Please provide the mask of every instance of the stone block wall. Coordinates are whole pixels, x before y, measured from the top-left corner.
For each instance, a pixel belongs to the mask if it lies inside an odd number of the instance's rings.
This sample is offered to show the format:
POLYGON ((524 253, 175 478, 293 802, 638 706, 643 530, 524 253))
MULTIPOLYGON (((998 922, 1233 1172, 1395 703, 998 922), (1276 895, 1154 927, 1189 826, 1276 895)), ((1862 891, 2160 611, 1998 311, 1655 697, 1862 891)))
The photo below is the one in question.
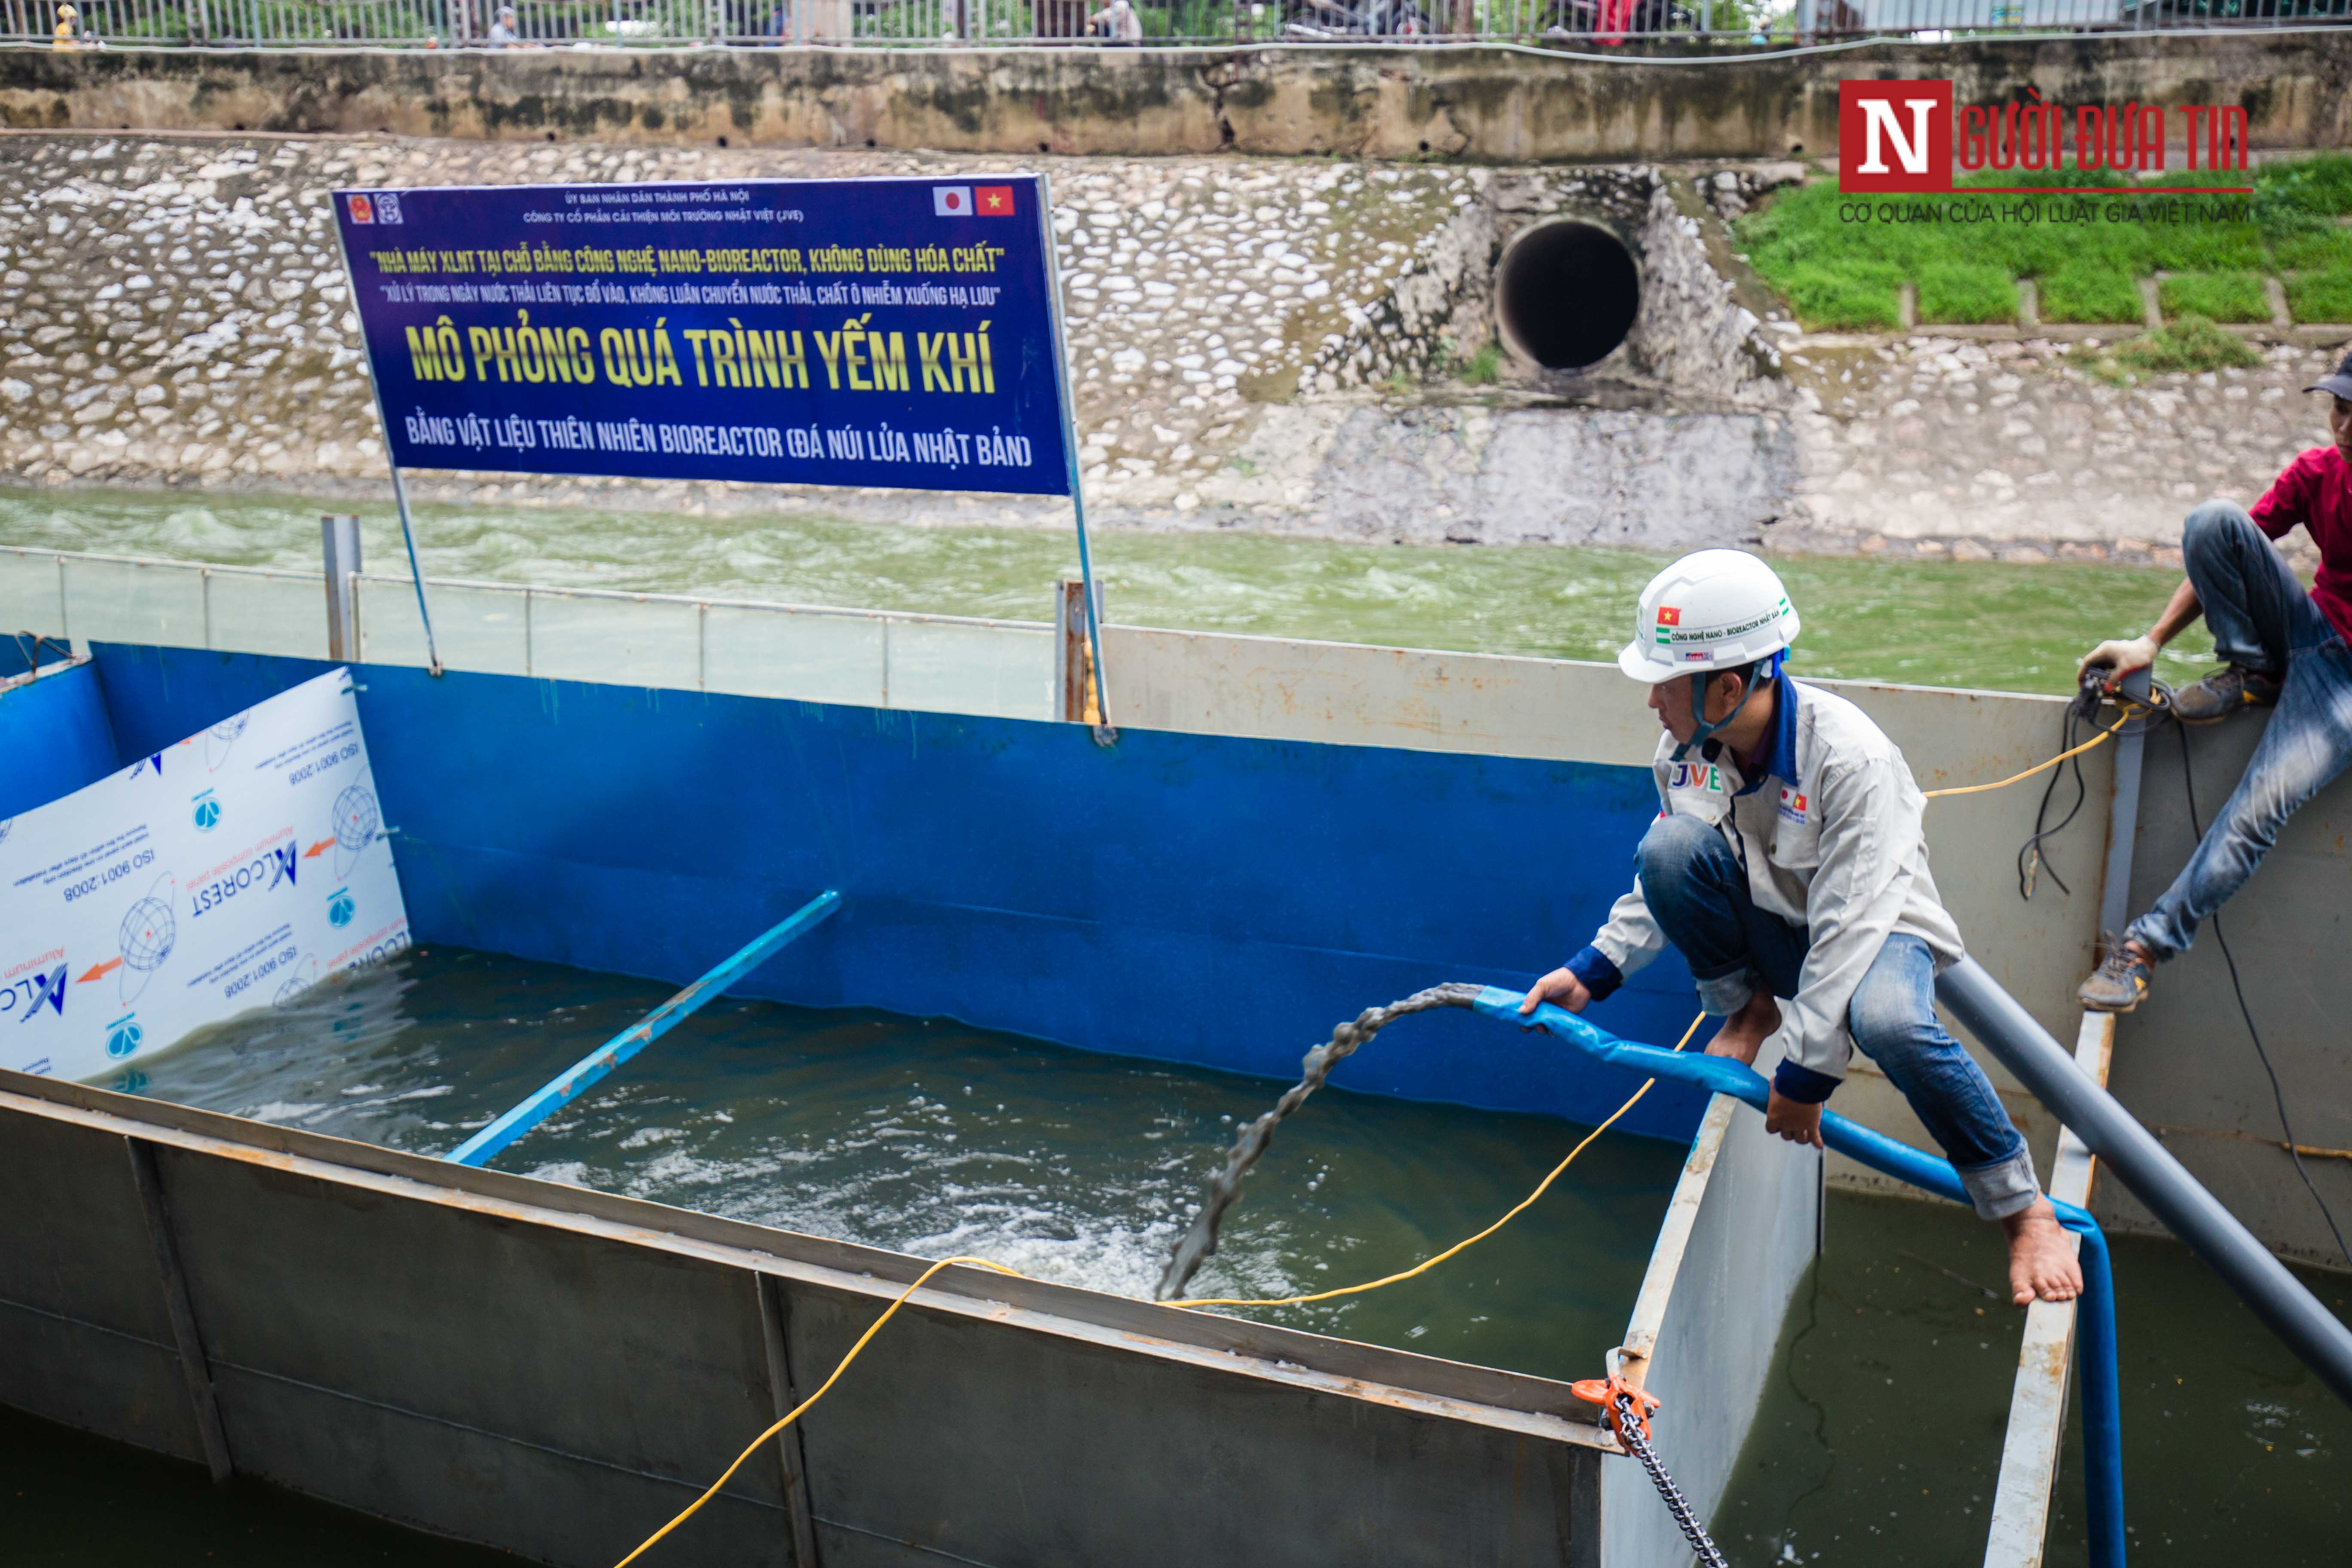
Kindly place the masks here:
MULTIPOLYGON (((1084 473, 1092 513, 1111 527, 1235 527, 1372 540, 1556 542, 1628 541, 1621 513, 1671 519, 1676 538, 1754 538, 1781 509, 1793 462, 1781 393, 1755 316, 1729 295, 1665 178, 1652 169, 1517 171, 1210 157, 1206 159, 1029 159, 1053 178, 1084 473), (1454 378, 1492 336, 1491 273, 1501 245, 1525 222, 1606 207, 1659 280, 1658 300, 1602 378, 1507 377, 1478 388, 1454 378)), ((380 140, 194 140, 59 135, 8 138, 0 188, 0 474, 39 483, 264 488, 322 496, 382 494, 384 458, 327 204, 333 186, 937 173, 992 166, 943 156, 380 140)), ((774 489, 426 474, 423 495, 756 510, 788 500, 774 489)), ((1067 503, 924 494, 828 492, 799 503, 903 521, 1066 521, 1067 503)))
POLYGON ((50 128, 369 132, 518 142, 583 139, 668 145, 751 145, 1148 156, 1228 153, 1452 159, 1498 163, 1822 155, 1836 143, 1838 85, 1844 77, 1950 77, 1960 102, 2009 100, 2030 86, 2054 103, 2234 104, 2246 108, 2255 147, 2352 144, 2352 28, 2323 27, 1882 43, 1810 55, 1778 49, 1699 57, 1460 46, 1280 46, 1226 49, 572 48, 517 51, 372 49, 0 51, 0 126, 50 128))

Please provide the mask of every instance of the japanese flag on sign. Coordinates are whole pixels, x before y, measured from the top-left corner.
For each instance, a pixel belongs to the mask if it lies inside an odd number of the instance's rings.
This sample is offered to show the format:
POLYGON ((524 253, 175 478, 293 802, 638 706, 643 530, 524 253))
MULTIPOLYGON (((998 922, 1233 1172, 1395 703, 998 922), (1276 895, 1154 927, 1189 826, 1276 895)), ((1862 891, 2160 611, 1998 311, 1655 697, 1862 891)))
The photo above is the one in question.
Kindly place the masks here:
POLYGON ((971 216, 974 210, 972 188, 964 186, 934 186, 934 216, 971 216))

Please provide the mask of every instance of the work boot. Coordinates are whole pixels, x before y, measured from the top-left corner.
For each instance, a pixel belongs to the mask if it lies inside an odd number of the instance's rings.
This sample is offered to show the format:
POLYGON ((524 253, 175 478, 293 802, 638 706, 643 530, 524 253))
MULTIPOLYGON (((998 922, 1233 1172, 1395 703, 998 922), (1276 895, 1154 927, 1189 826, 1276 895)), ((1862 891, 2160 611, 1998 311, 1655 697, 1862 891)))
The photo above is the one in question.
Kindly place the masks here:
POLYGON ((2282 685, 2277 677, 2232 662, 2199 681, 2174 692, 2171 711, 2183 723, 2200 724, 2218 722, 2246 708, 2274 706, 2282 685))
POLYGON ((2109 934, 2103 936, 2104 958, 2097 970, 2078 987, 2078 1000, 2088 1010, 2123 1014, 2134 1010, 2148 991, 2152 973, 2150 963, 2130 946, 2109 934))

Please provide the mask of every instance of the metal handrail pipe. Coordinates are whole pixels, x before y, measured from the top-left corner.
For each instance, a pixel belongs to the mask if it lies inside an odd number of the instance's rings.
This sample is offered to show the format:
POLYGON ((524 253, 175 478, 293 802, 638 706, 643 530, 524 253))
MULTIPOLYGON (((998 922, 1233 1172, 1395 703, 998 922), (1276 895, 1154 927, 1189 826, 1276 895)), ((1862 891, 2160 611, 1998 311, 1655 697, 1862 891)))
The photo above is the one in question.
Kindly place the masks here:
POLYGON ((2352 1405, 2352 1331, 2323 1304, 2118 1101, 2082 1072, 2067 1051, 1973 959, 1964 958, 1937 977, 1937 996, 1964 1027, 2070 1129, 2154 1215, 2221 1277, 2238 1296, 2340 1399, 2352 1405))
MULTIPOLYGON (((428 588, 504 594, 519 596, 556 597, 791 614, 795 616, 1050 632, 1052 622, 713 595, 427 575, 428 588)), ((0 543, 0 555, 49 559, 70 564, 83 563, 294 582, 319 583, 320 572, 296 568, 222 563, 0 543)), ((404 585, 408 580, 395 574, 364 571, 357 574, 364 584, 404 585)))

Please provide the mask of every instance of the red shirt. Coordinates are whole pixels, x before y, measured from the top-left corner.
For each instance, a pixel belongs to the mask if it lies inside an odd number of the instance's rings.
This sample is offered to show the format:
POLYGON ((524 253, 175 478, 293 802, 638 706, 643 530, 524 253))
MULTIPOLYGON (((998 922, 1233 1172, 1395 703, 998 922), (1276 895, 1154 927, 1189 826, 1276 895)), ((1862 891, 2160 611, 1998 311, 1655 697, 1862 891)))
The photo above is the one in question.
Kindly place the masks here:
POLYGON ((2275 540, 2301 524, 2320 551, 2321 563, 2310 596, 2342 638, 2352 645, 2352 467, 2340 448, 2331 446, 2305 450, 2289 465, 2249 512, 2252 520, 2266 536, 2275 540))

